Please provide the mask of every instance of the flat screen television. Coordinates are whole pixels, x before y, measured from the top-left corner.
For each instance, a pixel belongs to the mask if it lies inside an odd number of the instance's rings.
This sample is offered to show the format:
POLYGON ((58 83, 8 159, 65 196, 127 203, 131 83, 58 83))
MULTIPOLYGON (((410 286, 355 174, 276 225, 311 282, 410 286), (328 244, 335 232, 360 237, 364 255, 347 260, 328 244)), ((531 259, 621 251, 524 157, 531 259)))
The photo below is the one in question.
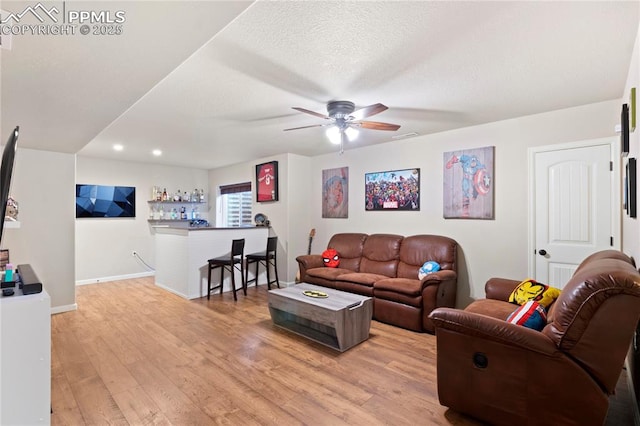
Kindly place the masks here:
POLYGON ((76 184, 76 218, 131 218, 135 217, 135 187, 76 184))
POLYGON ((3 150, 2 159, 0 166, 0 245, 1 243, 4 229, 4 225, 8 199, 10 190, 11 180, 17 147, 17 143, 19 132, 19 126, 16 127, 11 134, 3 150))

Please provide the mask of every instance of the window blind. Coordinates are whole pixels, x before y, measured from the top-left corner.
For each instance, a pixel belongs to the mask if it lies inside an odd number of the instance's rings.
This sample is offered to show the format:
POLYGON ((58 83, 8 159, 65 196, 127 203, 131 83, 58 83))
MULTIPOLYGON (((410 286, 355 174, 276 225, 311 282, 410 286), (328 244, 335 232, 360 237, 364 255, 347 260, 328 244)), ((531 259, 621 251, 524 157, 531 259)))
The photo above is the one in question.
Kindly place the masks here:
POLYGON ((220 193, 221 195, 237 193, 242 192, 251 192, 251 182, 244 182, 240 183, 228 185, 224 185, 220 186, 220 193))

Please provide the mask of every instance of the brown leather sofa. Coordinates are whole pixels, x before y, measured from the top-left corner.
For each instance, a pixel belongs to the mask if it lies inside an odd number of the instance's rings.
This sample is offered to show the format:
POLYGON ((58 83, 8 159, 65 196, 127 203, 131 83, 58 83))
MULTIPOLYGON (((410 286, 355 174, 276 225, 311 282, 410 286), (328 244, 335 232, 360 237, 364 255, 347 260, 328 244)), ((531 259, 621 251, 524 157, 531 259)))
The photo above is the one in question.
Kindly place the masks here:
POLYGON ((325 267, 320 254, 297 256, 301 281, 327 287, 373 297, 374 301, 374 319, 411 330, 433 332, 433 325, 428 316, 437 306, 455 307, 457 283, 457 243, 451 238, 433 235, 417 235, 405 237, 399 235, 385 234, 339 233, 330 238, 327 248, 333 248, 339 253, 340 263, 338 268, 325 267), (437 261, 441 267, 440 271, 427 275, 422 280, 418 279, 418 270, 428 260, 437 261))
POLYGON ((507 302, 509 295, 519 282, 505 279, 491 279, 485 284, 487 299, 474 301, 464 310, 442 308, 434 310, 430 316, 436 327, 438 396, 441 404, 489 423, 500 425, 602 425, 608 409, 608 396, 614 392, 640 313, 640 276, 632 259, 618 251, 608 250, 589 255, 578 267, 554 304, 549 307, 546 326, 541 332, 504 321, 517 306, 507 302))

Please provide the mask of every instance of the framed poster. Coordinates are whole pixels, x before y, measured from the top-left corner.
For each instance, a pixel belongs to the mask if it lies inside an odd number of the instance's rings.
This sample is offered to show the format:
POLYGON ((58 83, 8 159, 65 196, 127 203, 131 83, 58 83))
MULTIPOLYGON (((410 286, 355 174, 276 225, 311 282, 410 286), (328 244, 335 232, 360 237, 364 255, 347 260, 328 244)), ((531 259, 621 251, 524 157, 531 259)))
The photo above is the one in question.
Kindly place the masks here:
POLYGON ((269 162, 256 165, 256 202, 263 202, 278 201, 278 162, 276 161, 269 162))
POLYGON ((473 149, 456 151, 444 153, 443 182, 443 215, 445 219, 454 218, 483 219, 494 219, 494 193, 493 189, 494 157, 494 146, 473 149))
POLYGON ((420 168, 408 169, 369 173, 365 173, 365 210, 369 211, 380 210, 401 210, 420 211, 420 168))
POLYGON ((322 218, 348 218, 348 186, 349 182, 348 175, 348 167, 322 170, 322 218))

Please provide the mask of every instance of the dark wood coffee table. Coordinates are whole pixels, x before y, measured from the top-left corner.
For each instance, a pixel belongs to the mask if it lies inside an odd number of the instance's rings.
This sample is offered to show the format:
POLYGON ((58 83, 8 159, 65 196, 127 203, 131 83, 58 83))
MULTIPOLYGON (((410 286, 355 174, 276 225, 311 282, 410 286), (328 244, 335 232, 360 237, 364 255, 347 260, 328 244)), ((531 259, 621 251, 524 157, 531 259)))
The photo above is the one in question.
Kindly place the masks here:
POLYGON ((305 283, 292 286, 268 291, 268 306, 274 324, 285 329, 342 352, 360 343, 368 338, 373 309, 373 303, 372 298, 305 283), (324 293, 328 296, 324 298, 310 297, 304 294, 305 290, 324 293))

